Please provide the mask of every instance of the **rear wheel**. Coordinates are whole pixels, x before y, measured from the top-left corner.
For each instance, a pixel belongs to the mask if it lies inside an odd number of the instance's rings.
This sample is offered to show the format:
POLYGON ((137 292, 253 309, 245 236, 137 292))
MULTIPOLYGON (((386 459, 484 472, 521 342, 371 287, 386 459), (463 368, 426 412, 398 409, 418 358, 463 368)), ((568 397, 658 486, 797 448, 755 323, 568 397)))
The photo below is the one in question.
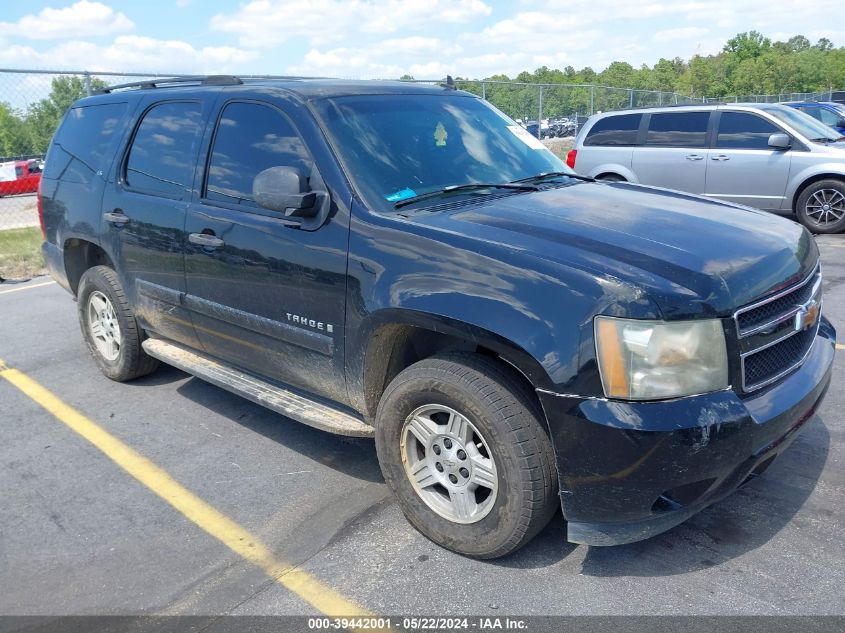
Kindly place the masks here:
POLYGON ((376 444, 382 471, 407 519, 423 534, 442 547, 476 558, 494 558, 510 553, 525 544, 545 526, 559 505, 553 449, 541 420, 538 404, 509 370, 490 359, 473 354, 448 354, 420 361, 400 373, 386 389, 377 411, 376 444))
POLYGON ((77 298, 79 318, 83 336, 94 359, 101 371, 108 377, 117 381, 125 381, 151 373, 158 367, 158 361, 145 353, 141 346, 142 334, 115 272, 107 266, 96 266, 87 270, 80 279, 77 298))
POLYGON ((828 179, 814 183, 806 188, 800 195, 796 204, 796 213, 799 220, 813 233, 838 233, 845 230, 845 182, 838 180, 828 179))

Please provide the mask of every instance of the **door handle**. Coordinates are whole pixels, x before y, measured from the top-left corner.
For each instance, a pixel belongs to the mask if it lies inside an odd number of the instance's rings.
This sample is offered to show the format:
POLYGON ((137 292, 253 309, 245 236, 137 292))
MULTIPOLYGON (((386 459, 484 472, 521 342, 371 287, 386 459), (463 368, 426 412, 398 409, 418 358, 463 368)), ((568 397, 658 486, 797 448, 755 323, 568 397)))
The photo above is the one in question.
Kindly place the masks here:
POLYGON ((212 234, 202 233, 190 233, 188 239, 189 242, 206 248, 217 248, 222 246, 226 243, 221 239, 212 234))
POLYGON ((711 156, 711 160, 718 161, 725 161, 730 160, 730 157, 726 155, 722 154, 719 155, 711 156))
POLYGON ((690 161, 697 161, 701 160, 705 157, 704 156, 697 154, 689 154, 685 156, 686 159, 690 161))
POLYGON ((114 225, 118 226, 122 226, 130 221, 129 217, 125 215, 121 209, 116 209, 112 212, 108 212, 103 214, 103 219, 108 222, 114 225))

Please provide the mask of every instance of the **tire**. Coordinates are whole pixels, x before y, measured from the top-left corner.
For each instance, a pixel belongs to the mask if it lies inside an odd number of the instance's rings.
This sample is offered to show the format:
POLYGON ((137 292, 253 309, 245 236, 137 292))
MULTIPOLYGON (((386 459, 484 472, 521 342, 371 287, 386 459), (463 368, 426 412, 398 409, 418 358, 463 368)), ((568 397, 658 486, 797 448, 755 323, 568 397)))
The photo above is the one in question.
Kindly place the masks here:
POLYGON ((610 182, 627 182, 625 178, 617 174, 607 173, 609 174, 604 174, 596 178, 598 180, 610 182))
POLYGON ((805 189, 798 198, 796 205, 796 214, 800 222, 812 232, 826 234, 842 232, 845 228, 845 182, 834 179, 826 179, 812 184, 805 189))
POLYGON ((84 339, 97 365, 104 375, 115 381, 127 381, 153 372, 158 366, 158 361, 145 353, 141 346, 143 335, 114 270, 106 266, 95 266, 84 273, 79 283, 77 298, 79 319, 84 339))
POLYGON ((382 472, 408 521, 421 533, 439 545, 464 555, 485 560, 510 554, 531 540, 549 521, 559 506, 557 477, 554 453, 537 403, 508 368, 491 359, 474 354, 454 353, 427 358, 403 370, 388 386, 377 408, 375 440, 382 472), (454 485, 446 489, 446 478, 454 477, 454 485), (418 484, 411 481, 411 472, 417 472, 418 484), (434 469, 440 463, 441 473, 434 469), (465 430, 452 433, 452 428, 465 430))

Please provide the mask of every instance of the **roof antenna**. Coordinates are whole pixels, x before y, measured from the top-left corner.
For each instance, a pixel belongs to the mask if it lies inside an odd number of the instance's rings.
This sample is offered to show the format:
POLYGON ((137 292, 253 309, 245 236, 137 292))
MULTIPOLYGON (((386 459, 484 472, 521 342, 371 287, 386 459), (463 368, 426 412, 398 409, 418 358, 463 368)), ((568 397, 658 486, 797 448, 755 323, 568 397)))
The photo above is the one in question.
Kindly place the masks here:
POLYGON ((440 86, 447 89, 452 90, 457 90, 456 85, 452 76, 447 74, 446 83, 441 83, 440 86))

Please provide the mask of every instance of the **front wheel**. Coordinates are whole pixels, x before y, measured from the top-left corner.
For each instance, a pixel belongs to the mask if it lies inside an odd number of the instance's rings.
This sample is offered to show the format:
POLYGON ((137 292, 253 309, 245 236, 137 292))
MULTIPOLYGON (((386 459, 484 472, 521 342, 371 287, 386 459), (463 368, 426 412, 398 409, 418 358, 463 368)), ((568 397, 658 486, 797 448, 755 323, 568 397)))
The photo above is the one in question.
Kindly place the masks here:
POLYGON ((508 554, 528 542, 547 524, 559 505, 553 450, 532 394, 505 368, 493 360, 473 354, 450 354, 423 360, 404 370, 390 383, 378 407, 376 426, 376 446, 382 471, 407 519, 423 534, 441 546, 471 557, 494 558, 508 554))
POLYGON ((825 234, 838 233, 845 230, 845 182, 839 180, 829 179, 814 183, 806 188, 801 194, 796 204, 796 211, 799 221, 812 232, 825 234))

